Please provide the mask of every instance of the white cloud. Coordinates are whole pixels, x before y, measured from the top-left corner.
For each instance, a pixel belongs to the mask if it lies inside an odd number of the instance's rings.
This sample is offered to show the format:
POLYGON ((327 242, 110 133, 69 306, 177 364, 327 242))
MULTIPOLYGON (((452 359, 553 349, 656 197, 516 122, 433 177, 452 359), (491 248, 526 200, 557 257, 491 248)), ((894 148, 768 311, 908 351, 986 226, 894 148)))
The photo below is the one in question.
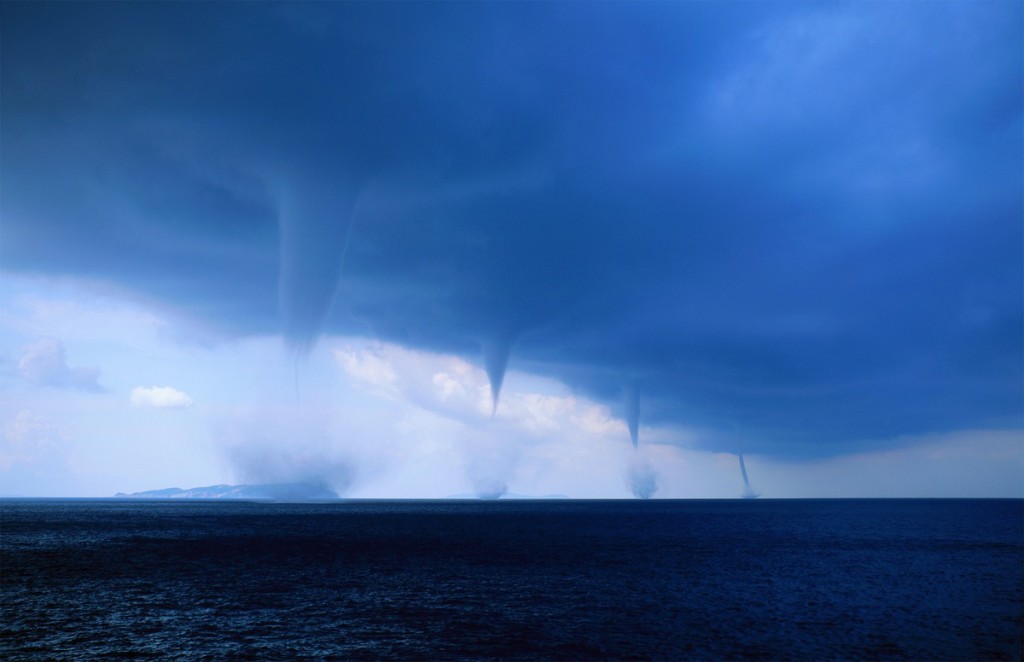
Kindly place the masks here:
POLYGON ((483 372, 458 357, 411 350, 392 344, 355 339, 353 343, 332 351, 333 360, 353 379, 355 385, 366 392, 398 402, 403 402, 448 418, 464 422, 475 422, 490 411, 490 398, 487 377, 483 372))
POLYGON ((131 393, 131 402, 133 406, 140 407, 169 408, 187 408, 193 404, 193 399, 185 393, 169 386, 155 386, 151 387, 135 387, 131 393))
POLYGON ((366 384, 375 386, 383 391, 388 391, 392 390, 397 379, 396 373, 384 354, 382 349, 373 347, 356 349, 350 345, 342 349, 336 349, 332 351, 332 355, 337 364, 344 369, 346 373, 366 384))
MULTIPOLYGON (((374 343, 370 347, 351 345, 332 351, 335 362, 364 389, 372 393, 403 401, 410 405, 471 426, 475 430, 491 418, 491 397, 488 379, 484 370, 457 357, 410 350, 388 343, 374 343)), ((570 394, 566 387, 553 381, 509 371, 496 417, 501 426, 516 431, 519 435, 537 438, 579 433, 594 436, 622 437, 628 444, 629 439, 624 422, 613 417, 607 407, 570 394)))
MULTIPOLYGON (((393 404, 397 418, 395 422, 398 439, 389 443, 433 448, 465 474, 436 497, 465 492, 496 495, 506 490, 526 494, 570 493, 575 496, 628 496, 622 471, 632 450, 626 426, 605 407, 570 393, 564 384, 514 371, 508 373, 497 414, 492 418, 489 381, 483 369, 458 357, 410 350, 392 344, 354 339, 346 347, 331 352, 335 362, 352 380, 352 385, 393 404), (580 471, 584 475, 563 485, 558 479, 580 471)), ((390 454, 396 464, 403 464, 404 450, 390 454)), ((404 468, 404 475, 411 479, 411 467, 404 468)))
POLYGON ((0 446, 0 469, 6 470, 17 464, 31 464, 56 451, 64 440, 57 429, 36 413, 23 409, 18 412, 13 420, 5 424, 3 442, 0 446))
POLYGON ((98 384, 99 369, 94 367, 71 367, 67 364, 65 347, 59 339, 52 337, 43 337, 24 347, 20 358, 14 367, 16 373, 25 380, 39 385, 88 391, 101 391, 104 389, 98 384))

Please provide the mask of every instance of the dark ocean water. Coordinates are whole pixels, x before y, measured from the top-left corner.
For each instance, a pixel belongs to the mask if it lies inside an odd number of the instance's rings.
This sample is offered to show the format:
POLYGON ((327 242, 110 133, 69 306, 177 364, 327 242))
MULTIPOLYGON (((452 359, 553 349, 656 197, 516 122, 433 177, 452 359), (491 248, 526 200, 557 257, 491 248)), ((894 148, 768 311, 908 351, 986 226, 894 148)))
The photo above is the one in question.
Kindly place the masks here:
POLYGON ((0 656, 4 659, 176 656, 184 658, 611 659, 1022 659, 1024 501, 970 500, 342 502, 304 505, 234 502, 47 501, 1 500, 0 505, 0 656))

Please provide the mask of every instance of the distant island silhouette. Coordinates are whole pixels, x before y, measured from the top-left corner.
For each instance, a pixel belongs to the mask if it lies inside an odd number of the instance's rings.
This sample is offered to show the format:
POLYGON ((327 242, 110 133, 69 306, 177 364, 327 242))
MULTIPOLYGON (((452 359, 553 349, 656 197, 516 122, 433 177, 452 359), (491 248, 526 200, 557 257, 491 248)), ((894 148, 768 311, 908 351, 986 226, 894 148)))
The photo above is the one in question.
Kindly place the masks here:
POLYGON ((258 484, 230 485, 224 484, 186 489, 176 487, 130 493, 119 492, 113 496, 116 498, 141 499, 261 499, 283 501, 300 501, 338 499, 339 495, 331 489, 321 484, 291 483, 280 483, 278 484, 258 484))

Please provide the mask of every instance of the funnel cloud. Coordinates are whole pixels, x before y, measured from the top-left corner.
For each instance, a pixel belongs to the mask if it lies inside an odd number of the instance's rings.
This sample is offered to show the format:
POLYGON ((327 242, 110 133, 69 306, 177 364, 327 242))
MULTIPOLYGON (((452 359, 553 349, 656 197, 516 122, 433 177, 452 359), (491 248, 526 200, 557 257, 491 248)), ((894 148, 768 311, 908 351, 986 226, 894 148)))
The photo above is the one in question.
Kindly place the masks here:
POLYGON ((640 402, 639 391, 635 384, 630 384, 626 390, 626 404, 625 408, 627 424, 632 444, 634 448, 638 448, 639 434, 640 402))
POLYGON ((483 344, 483 354, 485 370, 488 377, 492 399, 492 416, 496 415, 501 391, 512 345, 512 338, 508 336, 501 336, 487 340, 483 344))
POLYGON ((344 188, 344 182, 327 180, 312 186, 291 185, 284 196, 280 217, 279 300, 283 323, 283 335, 290 349, 298 355, 306 355, 316 342, 334 303, 351 234, 352 194, 344 188))
POLYGON ((743 498, 748 499, 754 499, 759 497, 760 493, 752 489, 749 480, 746 468, 743 454, 741 452, 738 456, 744 487, 743 498))

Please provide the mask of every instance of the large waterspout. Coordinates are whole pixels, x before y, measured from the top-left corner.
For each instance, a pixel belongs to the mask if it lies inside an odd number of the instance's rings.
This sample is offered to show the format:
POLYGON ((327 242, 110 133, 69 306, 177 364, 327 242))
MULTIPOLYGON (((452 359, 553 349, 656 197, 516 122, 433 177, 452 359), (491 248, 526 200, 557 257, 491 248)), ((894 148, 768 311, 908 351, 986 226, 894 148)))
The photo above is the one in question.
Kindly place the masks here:
POLYGON ((626 389, 625 396, 625 410, 626 420, 632 444, 636 448, 638 447, 640 410, 639 391, 635 384, 631 384, 626 389))
POLYGON ((741 472, 744 483, 744 489, 743 498, 748 499, 754 499, 760 496, 760 494, 751 488, 747 472, 746 470, 744 458, 742 453, 738 454, 741 472))
POLYGON ((353 196, 342 181, 333 181, 322 175, 314 181, 290 182, 282 193, 280 220, 279 304, 283 320, 283 331, 286 342, 296 355, 305 354, 314 346, 335 299, 348 246, 351 237, 353 196))
POLYGON ((485 340, 482 347, 485 370, 489 380, 492 398, 492 417, 496 414, 503 382, 509 358, 512 341, 512 337, 503 335, 485 340))

